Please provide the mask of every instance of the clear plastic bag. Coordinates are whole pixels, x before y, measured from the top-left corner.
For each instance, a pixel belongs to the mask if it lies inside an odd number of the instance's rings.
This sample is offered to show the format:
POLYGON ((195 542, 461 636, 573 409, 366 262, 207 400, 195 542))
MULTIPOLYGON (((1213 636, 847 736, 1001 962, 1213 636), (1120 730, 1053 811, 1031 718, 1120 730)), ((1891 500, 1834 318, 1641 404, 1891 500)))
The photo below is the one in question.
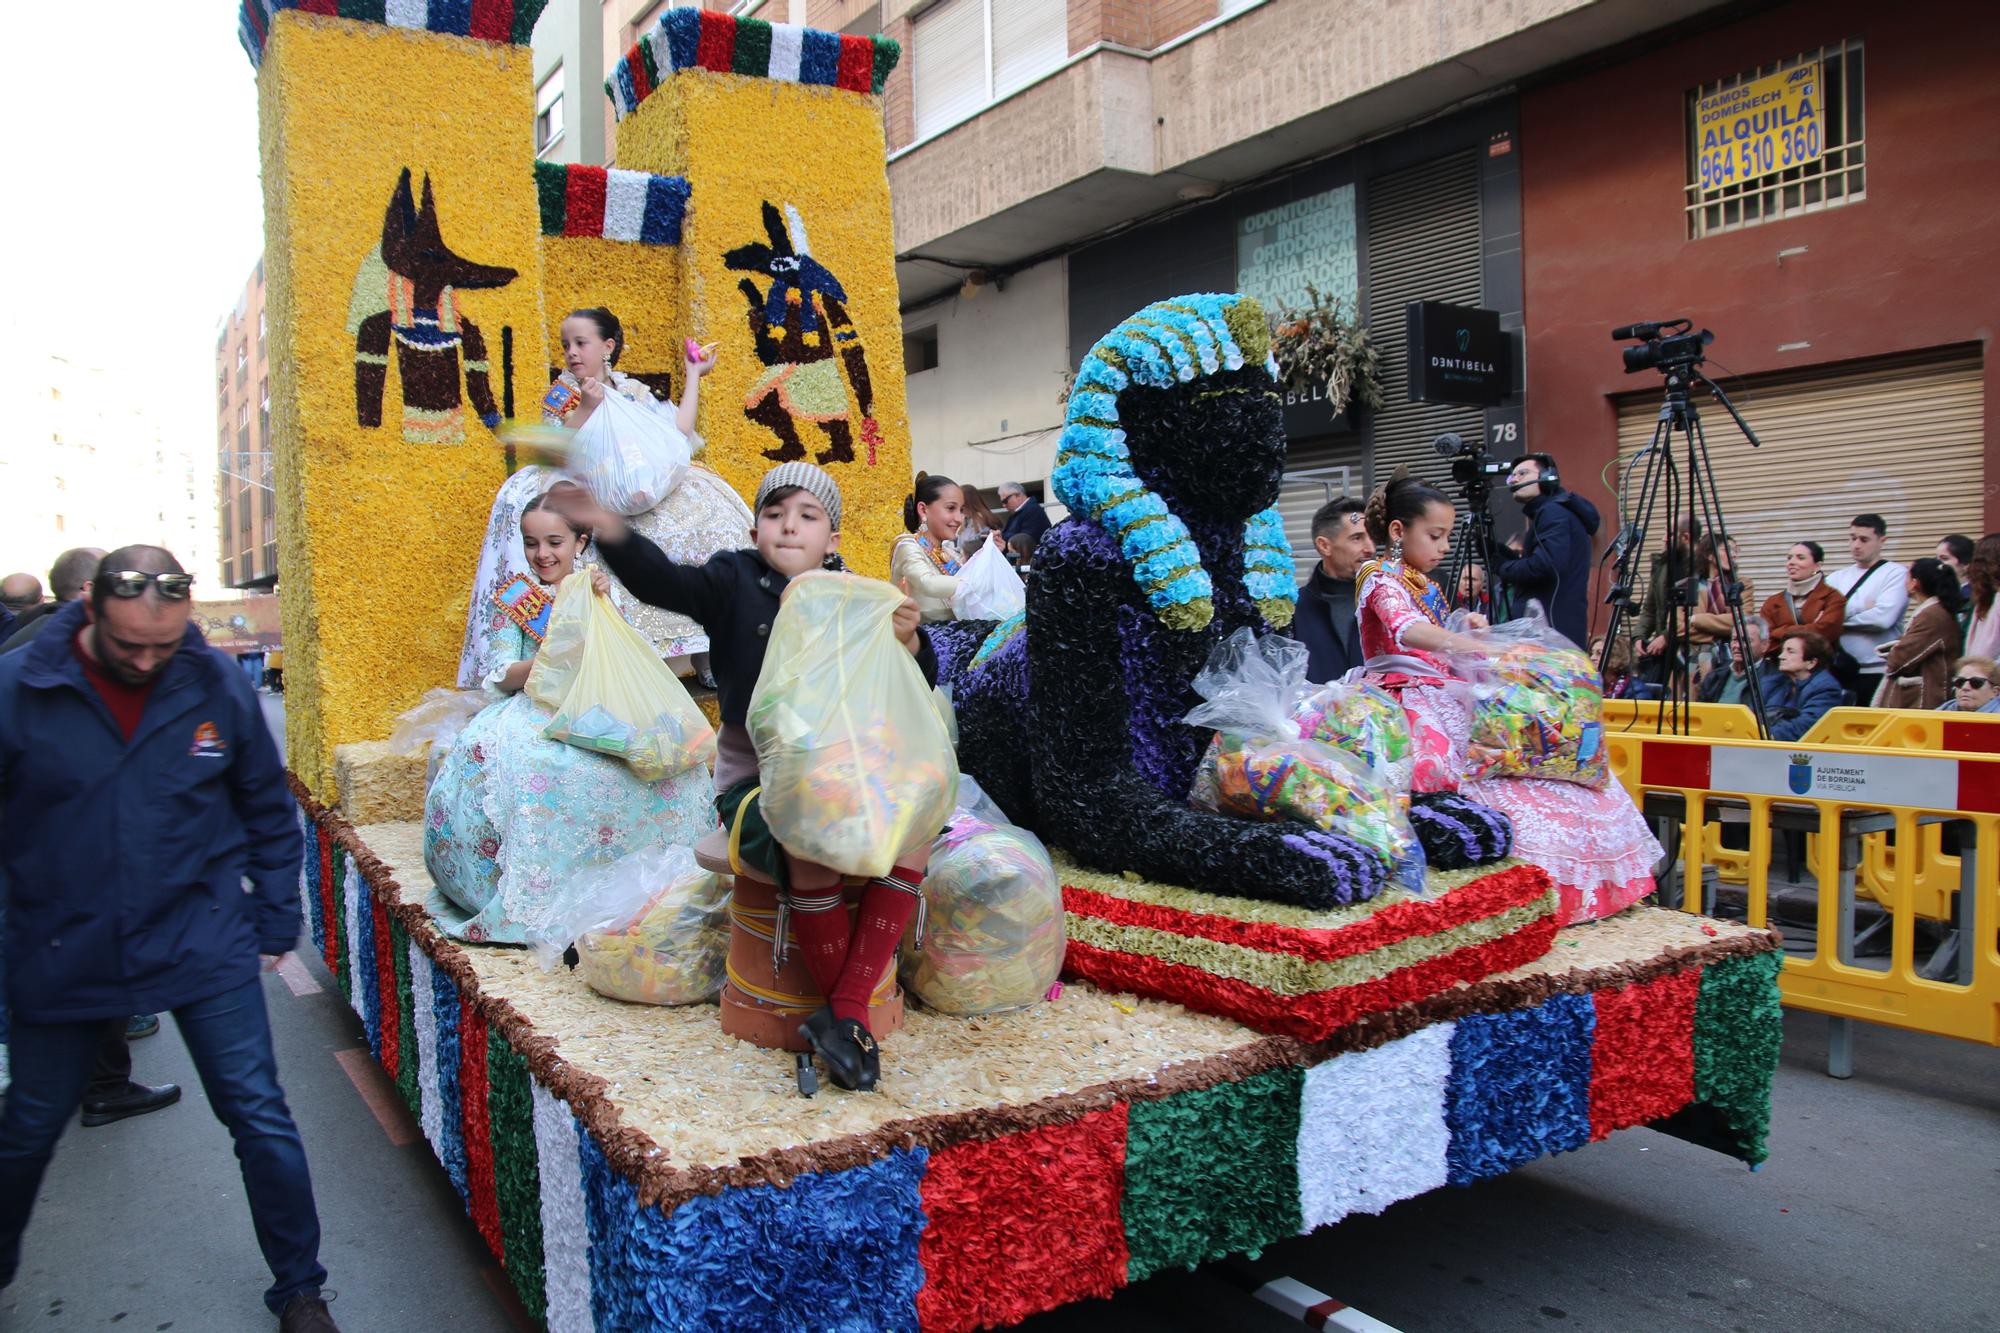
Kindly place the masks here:
POLYGON ((1295 820, 1351 838, 1379 854, 1399 884, 1421 893, 1425 877, 1422 850, 1409 819, 1409 786, 1397 783, 1392 766, 1371 764, 1344 749, 1302 736, 1296 714, 1311 691, 1305 680, 1308 654, 1304 645, 1279 635, 1257 636, 1248 629, 1239 629, 1215 649, 1206 667, 1195 677, 1192 687, 1208 701, 1186 714, 1186 723, 1216 730, 1199 764, 1188 798, 1196 807, 1258 820, 1295 820))
POLYGON ((1520 776, 1562 780, 1599 788, 1609 780, 1608 759, 1603 739, 1602 681, 1588 655, 1548 625, 1539 602, 1530 602, 1526 616, 1479 630, 1453 623, 1453 631, 1482 644, 1480 653, 1456 651, 1447 654, 1454 671, 1469 683, 1474 700, 1464 775, 1469 778, 1520 776))
POLYGON ((653 783, 713 759, 716 733, 678 679, 607 599, 593 592, 588 572, 578 572, 564 581, 542 646, 525 688, 555 714, 542 733, 545 737, 623 760, 641 780, 653 783))
POLYGON ((623 931, 639 920, 662 892, 677 884, 690 884, 701 871, 688 847, 654 845, 579 872, 516 914, 523 941, 533 948, 544 972, 559 966, 565 950, 588 934, 623 931))
POLYGON ((658 409, 634 402, 608 388, 601 402, 568 442, 567 469, 605 508, 630 517, 656 508, 678 486, 691 462, 691 448, 685 436, 658 409))
POLYGON ((891 620, 904 595, 886 583, 850 575, 814 572, 792 579, 771 629, 764 664, 745 718, 759 761, 762 812, 776 839, 789 853, 851 875, 879 876, 935 838, 953 814, 959 774, 939 694, 927 685, 913 657, 894 635, 891 620))
POLYGON ((990 541, 983 544, 960 568, 952 598, 953 615, 960 620, 1006 620, 1025 608, 1025 587, 1018 573, 1006 559, 996 543, 990 541))
POLYGON ((729 893, 723 879, 699 867, 686 847, 648 849, 617 863, 625 876, 653 889, 651 897, 625 922, 581 933, 575 940, 582 978, 596 992, 623 1001, 661 1005, 681 1005, 705 1002, 719 994, 725 979, 730 934, 728 919, 729 893))
POLYGON ((405 756, 419 754, 427 745, 426 782, 435 777, 439 764, 450 749, 459 731, 491 701, 482 690, 463 691, 437 686, 426 692, 417 705, 398 717, 387 744, 392 753, 405 756))
POLYGON ((1411 788, 1415 758, 1409 717, 1399 700, 1378 686, 1356 678, 1311 687, 1294 701, 1289 712, 1302 739, 1317 741, 1350 754, 1385 776, 1392 786, 1403 791, 1411 788))
MULTIPOLYGON (((980 1015, 1027 1007, 1043 999, 1059 977, 1066 949, 1065 922, 1060 883, 1044 846, 1031 832, 970 810, 962 788, 960 808, 931 852, 924 886, 928 921, 923 947, 906 949, 900 970, 903 983, 929 1007, 950 1015, 980 1015)), ((992 804, 974 785, 972 789, 977 801, 992 804)))

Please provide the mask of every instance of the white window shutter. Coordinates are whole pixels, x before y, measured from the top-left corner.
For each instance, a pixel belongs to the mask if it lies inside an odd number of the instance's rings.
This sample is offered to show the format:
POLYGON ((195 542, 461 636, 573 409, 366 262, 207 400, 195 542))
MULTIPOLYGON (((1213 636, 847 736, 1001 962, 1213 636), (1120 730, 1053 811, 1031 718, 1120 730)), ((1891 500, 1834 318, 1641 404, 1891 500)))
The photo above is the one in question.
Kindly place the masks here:
POLYGON ((1034 81, 1060 65, 1068 56, 1067 0, 991 0, 994 69, 994 95, 1000 98, 1034 81))
POLYGON ((912 29, 912 73, 916 133, 921 138, 938 132, 977 112, 987 101, 986 42, 984 0, 944 0, 919 16, 912 29))

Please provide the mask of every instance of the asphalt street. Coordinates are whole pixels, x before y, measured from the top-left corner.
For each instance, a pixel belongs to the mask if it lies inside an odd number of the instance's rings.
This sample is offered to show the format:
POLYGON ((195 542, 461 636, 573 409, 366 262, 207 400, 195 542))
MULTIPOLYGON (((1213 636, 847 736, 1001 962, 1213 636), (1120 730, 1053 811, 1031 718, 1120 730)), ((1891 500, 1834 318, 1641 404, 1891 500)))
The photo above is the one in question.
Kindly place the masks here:
MULTIPOLYGON (((1652 1131, 1638 1130, 1468 1189, 1449 1189, 1273 1247, 1256 1261, 1159 1276, 1106 1303, 1084 1304, 1029 1322, 1031 1333, 1116 1329, 1268 1331, 1299 1326, 1251 1302, 1242 1287, 1289 1275, 1403 1330, 1968 1330, 1990 1328, 1999 1291, 1991 1204, 2000 1175, 2000 1051, 1864 1026, 1851 1081, 1824 1076, 1825 1020, 1792 1013, 1777 1084, 1772 1159, 1760 1172, 1652 1131)), ((134 1045, 136 1077, 183 1084, 183 1103, 151 1116, 67 1134, 47 1178, 16 1283, 0 1296, 0 1330, 173 1329, 220 1333, 271 1328, 258 1297, 266 1281, 226 1133, 213 1119, 170 1020, 161 1035, 134 1045)), ((527 1326, 444 1177, 363 1046, 358 1025, 311 962, 265 978, 283 1077, 312 1161, 337 1315, 350 1333, 378 1330, 509 1330, 527 1326)))

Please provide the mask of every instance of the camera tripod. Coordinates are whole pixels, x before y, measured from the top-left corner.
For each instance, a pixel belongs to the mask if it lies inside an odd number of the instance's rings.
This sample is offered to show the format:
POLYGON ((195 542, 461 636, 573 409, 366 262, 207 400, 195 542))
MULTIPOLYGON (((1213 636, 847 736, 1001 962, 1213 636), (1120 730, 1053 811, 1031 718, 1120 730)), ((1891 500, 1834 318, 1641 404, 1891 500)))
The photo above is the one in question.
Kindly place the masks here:
MULTIPOLYGON (((1648 539, 1657 511, 1670 523, 1679 515, 1681 473, 1675 462, 1676 442, 1685 455, 1687 531, 1709 534, 1716 552, 1715 569, 1732 627, 1731 647, 1744 650, 1746 697, 1763 736, 1768 736, 1769 726, 1758 675, 1759 663, 1751 657, 1741 584, 1713 474, 1705 434, 1689 392, 1696 387, 1707 389, 1726 410, 1754 448, 1761 442, 1721 388, 1698 370, 1699 351, 1690 359, 1676 359, 1659 364, 1666 378, 1665 397, 1650 443, 1636 455, 1627 469, 1643 467, 1636 510, 1621 532, 1612 587, 1605 600, 1612 608, 1599 672, 1608 671, 1612 652, 1632 608, 1634 573, 1650 551, 1648 539)), ((1689 731, 1694 684, 1687 652, 1687 617, 1696 611, 1698 573, 1691 551, 1686 577, 1674 581, 1672 552, 1667 556, 1667 594, 1672 600, 1664 634, 1664 693, 1659 730, 1684 735, 1689 731)))
POLYGON ((1440 586, 1452 608, 1460 608, 1459 586, 1465 571, 1477 568, 1483 581, 1463 602, 1463 609, 1477 612, 1496 622, 1502 618, 1498 613, 1498 588, 1494 574, 1496 545, 1493 536, 1494 520, 1489 506, 1490 485, 1483 476, 1463 484, 1463 503, 1459 506, 1450 536, 1450 555, 1441 571, 1440 586))

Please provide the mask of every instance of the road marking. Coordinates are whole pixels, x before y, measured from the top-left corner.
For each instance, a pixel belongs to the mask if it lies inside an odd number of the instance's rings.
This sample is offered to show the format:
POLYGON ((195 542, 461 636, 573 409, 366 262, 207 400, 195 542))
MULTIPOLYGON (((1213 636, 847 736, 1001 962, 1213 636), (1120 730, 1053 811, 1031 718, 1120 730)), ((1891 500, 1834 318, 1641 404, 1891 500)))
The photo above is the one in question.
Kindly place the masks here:
POLYGON ((296 998, 319 993, 322 988, 295 952, 287 953, 274 970, 296 998))
POLYGON ((335 1057, 382 1128, 392 1147, 404 1147, 420 1138, 419 1129, 395 1092, 393 1087, 364 1046, 333 1052, 335 1057))
POLYGON ((1346 1333, 1399 1333, 1393 1327, 1289 1277, 1281 1277, 1265 1284, 1252 1294, 1255 1299, 1314 1329, 1334 1329, 1346 1333))

